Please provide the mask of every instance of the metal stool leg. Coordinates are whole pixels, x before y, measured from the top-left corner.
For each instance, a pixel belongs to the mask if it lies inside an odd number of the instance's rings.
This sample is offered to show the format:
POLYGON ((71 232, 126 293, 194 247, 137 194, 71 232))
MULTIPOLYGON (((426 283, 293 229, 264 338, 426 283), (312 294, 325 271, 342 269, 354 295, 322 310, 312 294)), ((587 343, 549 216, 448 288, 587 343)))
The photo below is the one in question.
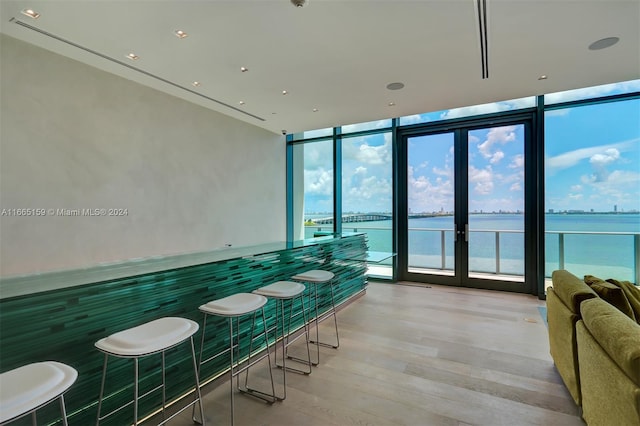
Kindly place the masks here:
MULTIPOLYGON (((308 365, 308 370, 302 370, 290 367, 286 367, 291 371, 292 371, 304 374, 310 374, 312 370, 312 365, 314 365, 311 359, 309 343, 310 343, 309 334, 309 323, 304 302, 304 294, 302 293, 297 297, 300 301, 303 319, 303 325, 307 354, 307 359, 289 356, 287 351, 285 357, 292 360, 308 365)), ((297 336, 293 341, 289 341, 293 311, 293 305, 296 298, 291 300, 291 309, 288 323, 286 336, 287 342, 284 348, 286 348, 301 336, 297 336)))
POLYGON ((108 356, 106 353, 104 356, 103 373, 101 382, 101 386, 98 406, 97 421, 96 425, 99 426, 99 424, 101 420, 100 414, 101 414, 102 403, 104 394, 104 388, 105 384, 107 367, 108 360, 108 356))
POLYGON ((139 390, 138 377, 139 369, 138 358, 134 358, 134 374, 135 378, 134 385, 134 426, 138 426, 138 396, 139 390))
POLYGON ((67 416, 66 411, 64 399, 64 397, 62 394, 60 397, 60 404, 62 420, 63 426, 68 426, 67 416))

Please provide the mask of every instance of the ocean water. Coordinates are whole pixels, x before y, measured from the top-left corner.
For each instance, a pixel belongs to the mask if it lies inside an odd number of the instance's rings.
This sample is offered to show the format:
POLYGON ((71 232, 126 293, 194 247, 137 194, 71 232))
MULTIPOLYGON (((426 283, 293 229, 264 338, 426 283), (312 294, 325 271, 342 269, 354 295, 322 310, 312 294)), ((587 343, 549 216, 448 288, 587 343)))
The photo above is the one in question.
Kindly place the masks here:
MULTIPOLYGON (((640 238, 640 214, 548 214, 545 218, 545 275, 550 276, 554 269, 566 269, 579 276, 590 274, 602 277, 635 281, 635 265, 640 263, 633 241, 640 238)), ((511 214, 479 214, 469 216, 469 271, 520 275, 524 273, 524 250, 523 215, 511 214), (500 253, 496 261, 496 249, 500 253)), ((452 270, 454 265, 453 216, 409 219, 409 267, 452 270), (444 238, 444 257, 442 250, 444 238)), ((342 224, 344 230, 367 232, 370 250, 392 252, 391 233, 391 220, 342 224)), ((330 231, 332 225, 318 225, 305 228, 307 238, 319 230, 330 231)))

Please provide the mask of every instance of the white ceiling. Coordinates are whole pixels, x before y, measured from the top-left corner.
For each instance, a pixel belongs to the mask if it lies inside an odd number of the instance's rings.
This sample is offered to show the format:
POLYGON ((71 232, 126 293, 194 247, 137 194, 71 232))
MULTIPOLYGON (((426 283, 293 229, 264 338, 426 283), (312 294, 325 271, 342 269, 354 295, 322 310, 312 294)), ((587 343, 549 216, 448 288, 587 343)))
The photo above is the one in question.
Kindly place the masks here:
POLYGON ((0 29, 3 33, 280 134, 284 128, 289 133, 511 99, 640 78, 640 0, 487 0, 489 79, 482 79, 477 0, 361 0, 310 0, 304 8, 296 8, 287 0, 83 0, 1 0, 0 29), (592 51, 587 48, 595 40, 616 36, 621 41, 608 49, 592 51), (20 11, 29 7, 42 15, 37 20, 21 15, 20 11), (397 91, 386 90, 387 83, 404 82, 404 89, 397 91), (180 40, 173 31, 186 30, 188 37, 180 40), (125 58, 132 51, 141 57, 136 62, 125 58), (200 87, 192 87, 192 81, 201 81, 200 87), (20 22, 47 33, 22 26, 20 22), (549 79, 537 80, 544 73, 549 79), (250 69, 241 73, 241 65, 250 69))

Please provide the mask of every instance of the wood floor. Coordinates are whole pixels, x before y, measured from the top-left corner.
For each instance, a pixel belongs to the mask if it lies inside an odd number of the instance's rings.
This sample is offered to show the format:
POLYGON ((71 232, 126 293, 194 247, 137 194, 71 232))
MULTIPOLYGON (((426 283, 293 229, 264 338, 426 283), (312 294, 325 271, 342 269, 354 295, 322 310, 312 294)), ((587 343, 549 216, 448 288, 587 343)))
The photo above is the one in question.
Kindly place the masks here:
MULTIPOLYGON (((321 348, 321 364, 308 376, 292 373, 287 374, 287 400, 270 405, 245 395, 236 394, 235 425, 483 425, 584 425, 550 358, 545 323, 538 309, 546 304, 532 296, 501 292, 447 287, 370 283, 366 294, 339 312, 340 349, 321 348)), ((229 425, 229 382, 224 382, 209 390, 204 398, 206 420, 209 425, 229 425)), ((254 387, 266 386, 268 374, 266 362, 255 366, 254 387)), ((190 410, 169 425, 191 425, 190 410)), ((320 327, 321 333, 329 338, 333 323, 327 320, 320 327)), ((279 385, 282 379, 280 370, 272 370, 279 385)), ((295 346, 304 345, 299 339, 295 346)))

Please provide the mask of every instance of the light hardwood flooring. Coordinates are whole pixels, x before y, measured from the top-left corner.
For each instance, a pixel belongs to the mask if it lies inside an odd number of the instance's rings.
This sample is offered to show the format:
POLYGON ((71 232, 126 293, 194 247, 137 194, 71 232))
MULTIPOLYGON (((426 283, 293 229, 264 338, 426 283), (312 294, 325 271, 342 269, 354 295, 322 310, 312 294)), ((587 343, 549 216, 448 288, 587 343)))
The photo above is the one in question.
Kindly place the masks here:
MULTIPOLYGON (((287 373, 287 400, 269 405, 246 395, 236 394, 236 425, 505 425, 584 425, 550 358, 546 326, 537 308, 546 304, 531 295, 440 286, 385 284, 369 283, 366 294, 339 312, 340 349, 321 348, 321 362, 309 376, 287 373)), ((229 381, 206 390, 204 402, 207 425, 229 425, 229 381)), ((251 369, 254 387, 266 387, 268 375, 266 361, 251 369)), ((192 425, 190 411, 171 421, 170 425, 192 425)), ((321 334, 330 339, 333 323, 329 319, 320 326, 321 334)), ((277 384, 282 383, 281 371, 273 369, 277 384)), ((294 350, 303 346, 303 340, 299 339, 294 350)))

